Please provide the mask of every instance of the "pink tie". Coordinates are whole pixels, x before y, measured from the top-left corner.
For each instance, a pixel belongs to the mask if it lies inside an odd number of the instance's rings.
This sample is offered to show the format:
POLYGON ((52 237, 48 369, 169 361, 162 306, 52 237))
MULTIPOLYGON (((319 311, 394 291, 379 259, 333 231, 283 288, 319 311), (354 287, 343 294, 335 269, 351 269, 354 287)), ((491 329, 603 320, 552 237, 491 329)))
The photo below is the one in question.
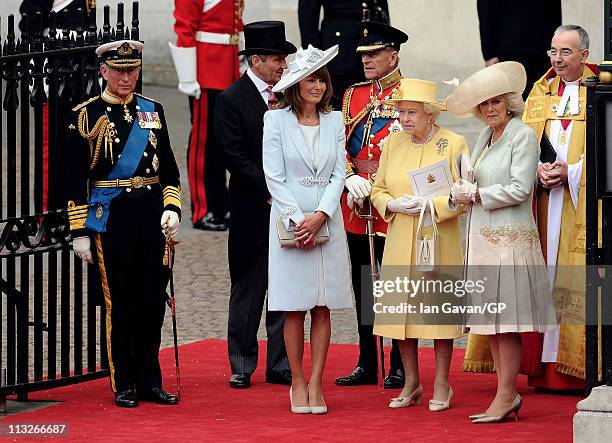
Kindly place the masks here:
POLYGON ((272 90, 272 86, 267 86, 266 91, 268 94, 268 99, 267 104, 269 109, 274 109, 275 105, 279 102, 276 96, 272 90))

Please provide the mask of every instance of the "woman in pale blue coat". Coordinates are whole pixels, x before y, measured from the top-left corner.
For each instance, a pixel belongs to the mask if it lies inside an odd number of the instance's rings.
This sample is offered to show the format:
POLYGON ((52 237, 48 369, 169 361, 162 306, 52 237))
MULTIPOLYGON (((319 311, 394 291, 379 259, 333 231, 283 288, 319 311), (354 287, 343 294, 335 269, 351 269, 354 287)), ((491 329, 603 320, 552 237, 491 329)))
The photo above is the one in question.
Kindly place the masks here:
POLYGON ((264 118, 263 163, 266 180, 272 198, 269 239, 269 267, 268 310, 286 311, 284 331, 285 344, 292 373, 292 387, 290 391, 291 410, 295 413, 326 413, 327 409, 321 391, 322 378, 331 332, 330 309, 351 308, 352 302, 347 244, 339 204, 345 178, 345 135, 341 112, 331 112, 329 101, 332 94, 330 76, 324 65, 337 54, 337 46, 324 52, 311 47, 299 51, 290 66, 290 73, 275 86, 274 91, 286 91, 278 109, 267 112, 264 118), (309 384, 305 378, 302 365, 304 349, 304 321, 307 310, 311 313, 311 332, 312 371, 309 384), (287 231, 295 233, 295 240, 289 247, 280 245, 278 221, 287 231), (330 241, 323 243, 316 242, 317 231, 325 231, 326 226, 330 241))

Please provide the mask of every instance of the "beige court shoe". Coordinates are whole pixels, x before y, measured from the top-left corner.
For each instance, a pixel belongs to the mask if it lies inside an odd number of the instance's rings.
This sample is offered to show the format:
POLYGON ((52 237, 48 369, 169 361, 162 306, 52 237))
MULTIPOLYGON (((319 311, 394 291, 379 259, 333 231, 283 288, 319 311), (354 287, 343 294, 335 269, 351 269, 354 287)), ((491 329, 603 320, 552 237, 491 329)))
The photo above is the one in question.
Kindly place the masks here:
POLYGON ((498 416, 490 416, 486 415, 482 417, 474 419, 471 423, 478 424, 486 424, 499 423, 504 421, 510 414, 514 413, 514 417, 516 422, 518 421, 518 413, 522 405, 522 400, 518 392, 515 397, 506 411, 502 415, 498 416))
POLYGON ((450 408, 451 398, 452 400, 453 395, 453 391, 451 387, 449 387, 449 389, 448 396, 446 401, 441 401, 433 399, 432 398, 429 402, 429 411, 434 412, 438 412, 446 410, 450 408))
POLYGON ((423 388, 421 384, 409 395, 405 397, 400 396, 400 397, 390 399, 389 408, 400 408, 407 407, 413 404, 418 405, 421 403, 421 398, 423 394, 423 388))
POLYGON ((289 393, 291 409, 291 412, 297 414, 306 414, 311 413, 311 409, 310 406, 295 406, 293 405, 292 396, 292 389, 290 386, 289 393))

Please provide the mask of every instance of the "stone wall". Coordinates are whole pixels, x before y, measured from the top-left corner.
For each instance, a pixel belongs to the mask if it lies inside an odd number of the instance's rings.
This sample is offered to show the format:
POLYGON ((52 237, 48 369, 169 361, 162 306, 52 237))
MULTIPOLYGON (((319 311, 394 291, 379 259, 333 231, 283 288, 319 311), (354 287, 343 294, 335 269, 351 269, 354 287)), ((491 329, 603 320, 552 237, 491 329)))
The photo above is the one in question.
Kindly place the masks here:
MULTIPOLYGON (((476 0, 389 0, 392 23, 409 34, 410 39, 401 52, 401 64, 404 75, 440 81, 455 77, 462 79, 483 66, 478 29, 478 19, 476 11, 476 0)), ((145 81, 149 83, 175 85, 176 77, 171 61, 167 42, 174 40, 172 11, 174 0, 141 0, 141 37, 147 44, 145 52, 145 81)), ((598 63, 603 57, 603 0, 563 0, 563 23, 578 23, 585 27, 591 36, 591 59, 598 63)), ((245 0, 245 22, 269 18, 286 21, 288 39, 298 45, 300 41, 297 20, 297 0, 245 0)), ((3 0, 0 4, 1 34, 6 36, 6 18, 8 14, 17 12, 20 0, 3 0)), ((101 5, 110 4, 115 18, 117 0, 99 0, 98 19, 101 23, 101 5)), ((131 5, 126 1, 127 18, 131 18, 131 5)))

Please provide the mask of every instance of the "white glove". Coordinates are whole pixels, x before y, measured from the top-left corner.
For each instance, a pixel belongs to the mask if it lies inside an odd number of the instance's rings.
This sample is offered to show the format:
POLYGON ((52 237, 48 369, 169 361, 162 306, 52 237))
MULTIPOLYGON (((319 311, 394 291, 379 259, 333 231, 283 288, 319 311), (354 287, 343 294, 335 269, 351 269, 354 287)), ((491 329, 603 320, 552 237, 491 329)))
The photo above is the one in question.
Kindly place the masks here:
POLYGON ((196 81, 194 82, 182 82, 178 84, 179 91, 186 95, 195 97, 196 99, 200 99, 201 91, 199 83, 196 81))
POLYGON ((178 47, 169 42, 169 46, 179 82, 178 87, 179 91, 189 96, 193 96, 198 100, 200 97, 201 91, 200 86, 197 80, 197 60, 196 47, 178 47))
POLYGON ((473 202, 473 198, 477 187, 476 185, 466 180, 461 179, 454 183, 451 189, 451 196, 452 200, 456 203, 469 204, 473 202))
POLYGON ((414 196, 406 194, 398 198, 391 200, 387 202, 387 209, 391 212, 400 213, 410 215, 419 215, 423 204, 423 198, 418 196, 414 196))
POLYGON ((76 255, 84 261, 90 264, 94 263, 92 254, 91 249, 91 244, 89 236, 80 236, 82 237, 77 237, 73 239, 73 249, 76 255))
POLYGON ((351 193, 347 193, 347 205, 349 209, 354 209, 352 208, 356 205, 355 204, 360 208, 362 207, 365 199, 363 198, 355 199, 351 193))
POLYGON ((354 174, 346 179, 345 184, 346 189, 352 194, 354 200, 361 199, 368 197, 370 193, 372 186, 371 182, 367 179, 362 177, 357 174, 354 174))
POLYGON ((174 211, 170 210, 165 210, 162 215, 161 222, 162 231, 166 236, 166 228, 171 238, 174 238, 178 232, 180 221, 179 223, 179 218, 178 214, 174 211))

